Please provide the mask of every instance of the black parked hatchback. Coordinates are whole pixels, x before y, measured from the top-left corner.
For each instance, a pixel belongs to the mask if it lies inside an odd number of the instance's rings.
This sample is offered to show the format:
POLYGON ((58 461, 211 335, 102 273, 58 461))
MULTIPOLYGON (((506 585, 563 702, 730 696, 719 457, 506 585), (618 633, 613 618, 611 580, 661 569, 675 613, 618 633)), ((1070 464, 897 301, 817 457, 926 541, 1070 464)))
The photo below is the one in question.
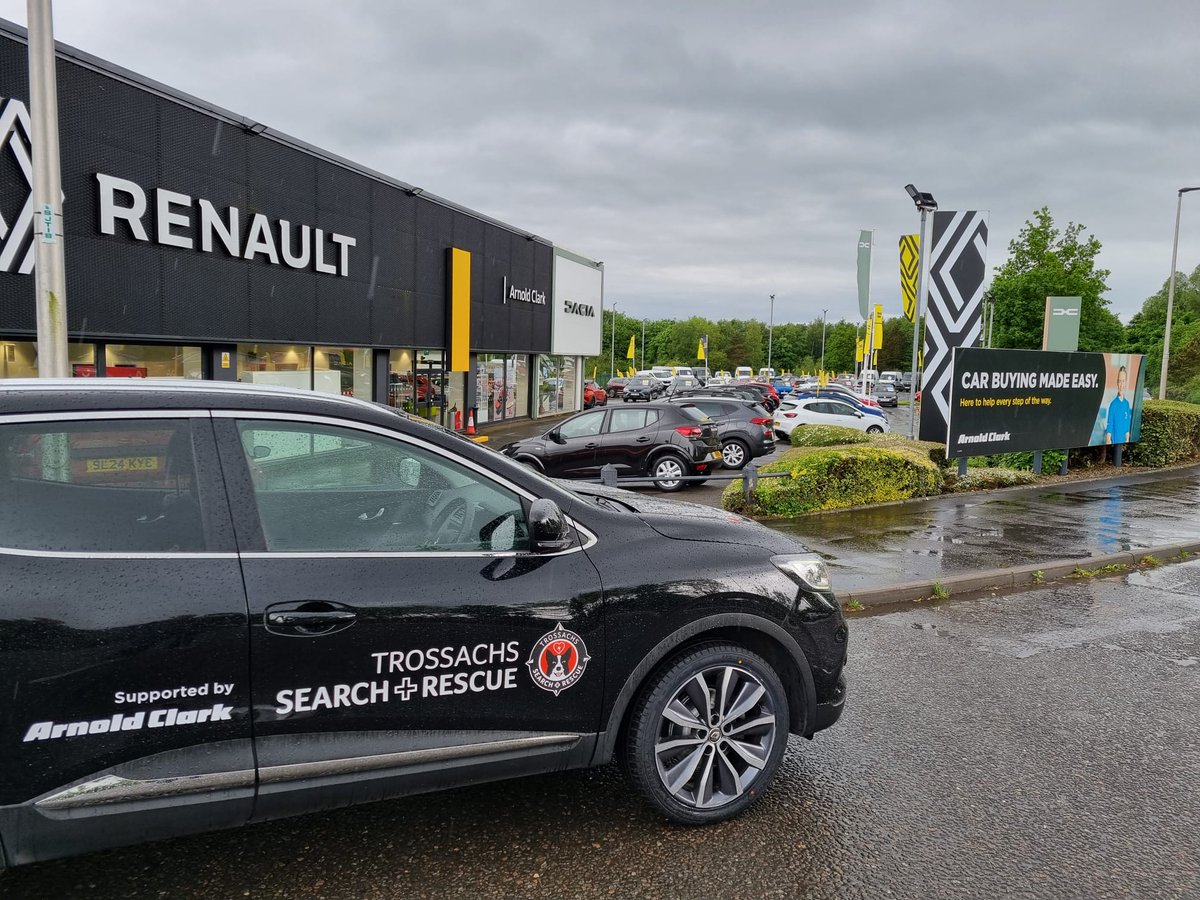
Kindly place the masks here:
POLYGON ((822 561, 783 535, 722 511, 593 486, 569 489, 466 439, 382 406, 336 396, 206 382, 130 384, 114 380, 0 383, 0 846, 8 865, 453 786, 625 759, 633 785, 661 815, 697 825, 735 816, 770 787, 790 733, 811 737, 837 720, 843 707, 846 628, 822 561))
POLYGON ((562 422, 543 434, 510 443, 501 448, 501 452, 550 476, 570 478, 595 478, 605 465, 612 464, 619 477, 654 477, 655 486, 664 491, 679 491, 687 484, 681 477, 709 475, 721 466, 722 456, 717 426, 693 404, 661 402, 634 408, 614 408, 584 412, 562 422))
POLYGON ((741 469, 753 459, 770 454, 776 447, 772 416, 761 406, 753 401, 727 396, 701 396, 699 392, 690 392, 686 399, 678 399, 671 401, 689 403, 711 418, 718 428, 718 436, 721 446, 723 466, 730 469, 741 469))

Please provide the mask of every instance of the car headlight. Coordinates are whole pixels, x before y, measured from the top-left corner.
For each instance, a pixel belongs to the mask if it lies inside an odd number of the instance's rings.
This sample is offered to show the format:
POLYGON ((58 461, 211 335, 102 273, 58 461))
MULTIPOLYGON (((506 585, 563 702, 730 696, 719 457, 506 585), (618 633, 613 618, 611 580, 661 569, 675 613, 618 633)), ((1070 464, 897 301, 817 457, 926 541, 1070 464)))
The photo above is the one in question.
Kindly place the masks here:
POLYGON ((812 591, 827 591, 831 589, 831 578, 827 567, 821 558, 811 555, 778 555, 771 557, 770 561, 778 569, 802 587, 812 591))

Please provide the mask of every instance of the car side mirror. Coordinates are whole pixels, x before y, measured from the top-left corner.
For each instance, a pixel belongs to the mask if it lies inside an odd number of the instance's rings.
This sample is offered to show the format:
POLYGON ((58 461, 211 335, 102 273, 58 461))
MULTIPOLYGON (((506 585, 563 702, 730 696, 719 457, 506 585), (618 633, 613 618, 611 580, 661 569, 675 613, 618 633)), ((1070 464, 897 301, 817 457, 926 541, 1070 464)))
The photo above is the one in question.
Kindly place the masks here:
POLYGON ((557 444, 563 444, 567 441, 562 437, 558 428, 555 428, 546 433, 546 438, 557 444))
POLYGON ((529 515, 529 529, 531 541, 531 548, 534 553, 553 553, 567 549, 572 541, 572 535, 565 518, 555 502, 548 499, 540 498, 532 502, 529 515))
POLYGON ((856 411, 855 415, 856 415, 857 418, 864 418, 865 414, 861 411, 856 411))

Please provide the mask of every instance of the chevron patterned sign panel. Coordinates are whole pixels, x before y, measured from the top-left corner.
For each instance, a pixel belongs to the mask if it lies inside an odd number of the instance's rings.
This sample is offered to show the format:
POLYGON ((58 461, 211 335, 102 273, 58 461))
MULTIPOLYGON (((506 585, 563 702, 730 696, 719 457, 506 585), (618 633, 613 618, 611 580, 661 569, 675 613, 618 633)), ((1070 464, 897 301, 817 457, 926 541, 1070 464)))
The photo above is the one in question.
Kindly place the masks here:
POLYGON ((905 316, 909 322, 916 322, 916 304, 918 277, 919 255, 919 235, 913 234, 900 236, 899 241, 900 275, 903 309, 905 316))
POLYGON ((987 211, 938 211, 933 214, 931 245, 929 249, 928 284, 919 436, 921 440, 945 443, 947 430, 953 347, 977 347, 982 331, 982 299, 986 271, 987 211))

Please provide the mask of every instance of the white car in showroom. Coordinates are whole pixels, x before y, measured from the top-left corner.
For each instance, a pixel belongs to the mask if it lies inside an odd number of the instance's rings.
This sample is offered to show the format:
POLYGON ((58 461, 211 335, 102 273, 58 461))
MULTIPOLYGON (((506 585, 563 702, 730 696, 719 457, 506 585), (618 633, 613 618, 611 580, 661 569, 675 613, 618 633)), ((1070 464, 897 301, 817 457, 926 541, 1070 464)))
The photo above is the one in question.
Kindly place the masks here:
POLYGON ((786 398, 776 410, 773 419, 773 429, 779 438, 790 441, 792 430, 803 425, 837 425, 852 428, 874 434, 890 431, 889 423, 885 417, 862 412, 849 403, 827 397, 808 397, 786 398))

